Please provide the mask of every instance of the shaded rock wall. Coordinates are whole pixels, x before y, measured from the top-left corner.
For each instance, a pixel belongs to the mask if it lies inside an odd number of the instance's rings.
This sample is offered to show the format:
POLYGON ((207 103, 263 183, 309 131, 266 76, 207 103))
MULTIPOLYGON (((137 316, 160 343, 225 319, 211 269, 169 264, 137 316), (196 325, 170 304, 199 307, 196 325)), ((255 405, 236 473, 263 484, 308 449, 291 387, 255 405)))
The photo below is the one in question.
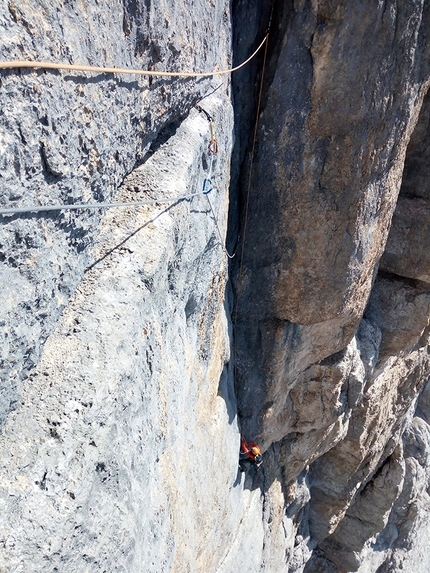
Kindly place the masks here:
POLYGON ((391 509, 410 487, 411 477, 402 444, 412 424, 418 396, 430 373, 428 342, 429 298, 426 270, 427 251, 426 156, 428 141, 428 44, 429 9, 426 3, 305 2, 275 3, 275 43, 271 45, 253 174, 243 260, 233 274, 238 296, 237 353, 238 408, 246 435, 257 435, 267 450, 266 457, 275 457, 282 468, 286 513, 293 516, 298 539, 296 555, 304 545, 313 552, 305 572, 372 571, 407 566, 407 551, 389 557, 395 538, 394 529, 411 530, 391 509), (298 483, 307 483, 307 495, 298 503, 298 483))
MULTIPOLYGON (((285 10, 286 30, 277 47, 273 76, 265 94, 265 106, 262 113, 250 204, 243 273, 239 287, 239 336, 246 357, 255 347, 263 346, 262 364, 256 368, 242 359, 243 384, 263 388, 265 397, 259 420, 253 419, 254 428, 273 440, 288 433, 290 422, 277 424, 276 420, 285 410, 285 381, 292 381, 310 365, 346 348, 355 333, 370 294, 376 266, 383 252, 399 190, 407 144, 416 121, 426 87, 427 70, 418 54, 426 29, 422 5, 400 4, 398 10, 381 4, 378 9, 361 2, 356 10, 341 2, 331 9, 327 3, 298 2, 292 12, 285 10), (371 43, 376 36, 378 52, 362 53, 361 46, 371 43), (264 240, 268 229, 277 229, 274 240, 264 240), (259 296, 263 288, 267 296, 259 296)), ((251 393, 244 391, 241 401, 245 417, 247 400, 251 393)))

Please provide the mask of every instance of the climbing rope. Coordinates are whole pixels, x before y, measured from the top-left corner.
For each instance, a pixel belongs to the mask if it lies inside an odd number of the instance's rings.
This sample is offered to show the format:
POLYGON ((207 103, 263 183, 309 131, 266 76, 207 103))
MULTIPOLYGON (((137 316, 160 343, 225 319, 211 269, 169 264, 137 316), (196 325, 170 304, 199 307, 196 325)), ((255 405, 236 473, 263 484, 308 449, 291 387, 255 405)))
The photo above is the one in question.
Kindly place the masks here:
POLYGON ((225 75, 236 71, 244 66, 255 57, 267 40, 268 35, 266 35, 256 50, 243 62, 237 66, 226 70, 206 72, 183 72, 161 71, 141 70, 121 68, 78 65, 73 64, 29 61, 20 61, 20 60, 0 62, 0 69, 17 68, 35 68, 90 72, 97 73, 109 73, 141 75, 149 76, 180 77, 206 77, 220 75, 225 75))
MULTIPOLYGON (((267 41, 265 45, 260 83, 257 106, 252 145, 250 156, 250 162, 248 176, 248 181, 246 199, 244 222, 244 227, 242 236, 241 255, 238 278, 238 294, 241 287, 243 272, 243 264, 248 218, 250 197, 252 178, 253 164, 254 160, 260 112, 265 71, 267 58, 268 45, 268 41, 274 9, 274 5, 273 3, 269 21, 268 29, 265 37, 267 41)), ((237 298, 233 324, 236 326, 238 315, 238 296, 237 298)), ((236 337, 235 339, 235 355, 236 353, 236 337)))
POLYGON ((273 2, 270 14, 268 26, 265 38, 266 40, 263 59, 257 105, 252 145, 251 149, 246 199, 243 234, 242 232, 241 254, 236 293, 236 302, 233 317, 233 323, 234 339, 233 348, 234 362, 233 364, 235 385, 237 382, 237 365, 238 361, 237 338, 237 326, 239 306, 239 297, 242 286, 243 274, 243 265, 247 228, 252 179, 252 174, 256 145, 261 105, 266 66, 269 39, 274 11, 275 2, 273 2))
MULTIPOLYGON (((33 68, 56 69, 105 73, 119 73, 155 76, 186 77, 201 77, 226 74, 236 71, 244 66, 255 57, 268 38, 268 33, 258 47, 246 60, 236 67, 226 70, 200 73, 196 72, 169 72, 115 68, 84 66, 68 64, 58 64, 46 62, 12 61, 0 62, 0 69, 13 68, 33 68)), ((173 202, 194 197, 201 193, 196 193, 188 195, 168 198, 135 202, 113 203, 81 204, 59 205, 20 207, 0 208, 0 215, 24 213, 50 211, 108 208, 138 206, 160 203, 173 202)), ((210 115, 198 105, 199 110, 204 112, 208 118, 210 123, 211 137, 209 148, 213 160, 213 154, 218 153, 218 143, 215 137, 214 122, 210 115)), ((211 179, 209 177, 205 179, 204 185, 211 179)), ((209 192, 204 188, 203 193, 207 194, 209 192)))
POLYGON ((162 203, 175 202, 191 198, 203 194, 200 192, 186 195, 155 199, 129 202, 100 203, 92 204, 65 204, 38 206, 27 207, 1 208, 0 211, 0 215, 23 213, 27 213, 49 211, 72 210, 125 207, 134 207, 162 203))
MULTIPOLYGON (((202 192, 179 196, 150 200, 117 203, 79 204, 0 208, 0 215, 66 210, 99 209, 137 206, 178 201, 188 199, 203 193, 206 197, 213 215, 221 243, 228 257, 233 258, 236 254, 230 255, 224 245, 218 223, 213 207, 208 195, 212 189, 212 183, 211 178, 214 155, 218 153, 218 143, 215 136, 215 125, 213 119, 201 106, 197 106, 199 110, 205 113, 209 121, 211 137, 209 145, 209 152, 212 156, 208 175, 204 180, 202 192)), ((207 72, 172 72, 89 66, 59 63, 22 61, 18 60, 12 61, 0 62, 0 69, 21 68, 30 68, 53 69, 73 71, 82 71, 98 73, 119 73, 151 76, 186 77, 206 77, 218 75, 225 75, 237 71, 251 61, 266 43, 265 56, 266 57, 269 33, 268 31, 262 41, 254 52, 243 62, 237 66, 226 70, 207 72)))

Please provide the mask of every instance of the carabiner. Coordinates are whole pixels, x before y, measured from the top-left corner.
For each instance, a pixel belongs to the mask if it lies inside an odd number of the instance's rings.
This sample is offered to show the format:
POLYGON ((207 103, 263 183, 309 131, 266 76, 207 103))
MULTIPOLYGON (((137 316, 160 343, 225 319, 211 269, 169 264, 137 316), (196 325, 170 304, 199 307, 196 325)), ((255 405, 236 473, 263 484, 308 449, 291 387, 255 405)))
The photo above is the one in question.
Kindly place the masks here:
POLYGON ((202 190, 203 194, 209 194, 213 189, 212 183, 211 179, 207 178, 205 178, 203 184, 203 188, 202 190), (207 184, 211 188, 207 189, 206 188, 207 184))
POLYGON ((209 123, 210 123, 211 139, 209 145, 209 151, 214 154, 218 154, 218 144, 217 140, 215 136, 215 125, 213 119, 211 119, 209 123))
POLYGON ((218 153, 218 143, 216 139, 214 139, 210 141, 209 146, 209 152, 216 154, 218 153))

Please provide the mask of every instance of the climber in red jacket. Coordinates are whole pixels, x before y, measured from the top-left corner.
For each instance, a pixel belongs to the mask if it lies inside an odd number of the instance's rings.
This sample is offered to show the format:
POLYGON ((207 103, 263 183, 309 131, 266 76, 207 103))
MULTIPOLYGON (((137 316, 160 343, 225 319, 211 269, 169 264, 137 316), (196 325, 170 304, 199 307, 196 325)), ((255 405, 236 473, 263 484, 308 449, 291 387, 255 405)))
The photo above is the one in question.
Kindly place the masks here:
POLYGON ((249 442, 248 444, 242 437, 241 442, 241 446, 239 458, 239 466, 241 471, 244 472, 248 470, 251 465, 260 466, 262 462, 262 457, 260 449, 255 443, 249 442))

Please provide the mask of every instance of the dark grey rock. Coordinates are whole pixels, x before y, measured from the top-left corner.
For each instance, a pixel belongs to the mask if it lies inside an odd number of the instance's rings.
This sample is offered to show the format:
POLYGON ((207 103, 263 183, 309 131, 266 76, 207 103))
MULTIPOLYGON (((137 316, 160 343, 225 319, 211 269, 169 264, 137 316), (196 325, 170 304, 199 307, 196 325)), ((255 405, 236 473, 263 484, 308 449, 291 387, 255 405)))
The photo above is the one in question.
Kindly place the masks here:
POLYGON ((426 239, 430 231, 430 200, 405 197, 401 196, 397 203, 389 236, 384 254, 381 260, 380 269, 397 275, 414 279, 428 283, 430 282, 430 259, 426 245, 426 239))
POLYGON ((270 80, 264 95, 253 175, 241 278, 239 262, 235 280, 238 293, 238 381, 239 403, 247 431, 263 436, 273 432, 278 423, 271 405, 283 387, 286 393, 302 370, 346 348, 351 340, 362 317, 370 293, 379 259, 383 253, 400 186, 406 148, 424 97, 428 72, 424 42, 428 11, 422 4, 400 3, 396 8, 366 2, 353 10, 347 1, 335 4, 303 1, 284 11, 276 50, 272 52, 268 68, 270 80), (373 45, 375 49, 362 51, 362 45, 373 45), (408 41, 404 41, 400 28, 407 31, 408 41), (271 229, 276 229, 276 235, 266 239, 271 229))

